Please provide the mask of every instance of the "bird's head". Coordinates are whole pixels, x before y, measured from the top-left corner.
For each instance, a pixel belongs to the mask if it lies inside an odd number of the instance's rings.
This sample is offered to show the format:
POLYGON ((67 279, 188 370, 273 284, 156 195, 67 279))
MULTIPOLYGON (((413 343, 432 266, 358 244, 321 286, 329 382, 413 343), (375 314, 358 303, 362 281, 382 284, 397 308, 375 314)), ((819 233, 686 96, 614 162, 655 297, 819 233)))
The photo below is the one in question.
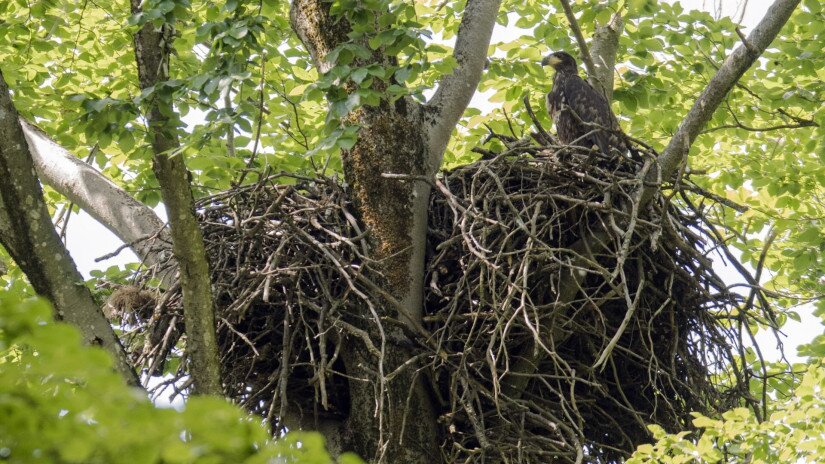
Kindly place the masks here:
POLYGON ((551 66, 558 72, 570 72, 577 73, 577 67, 576 60, 569 53, 562 51, 558 51, 546 56, 541 62, 541 66, 551 66))

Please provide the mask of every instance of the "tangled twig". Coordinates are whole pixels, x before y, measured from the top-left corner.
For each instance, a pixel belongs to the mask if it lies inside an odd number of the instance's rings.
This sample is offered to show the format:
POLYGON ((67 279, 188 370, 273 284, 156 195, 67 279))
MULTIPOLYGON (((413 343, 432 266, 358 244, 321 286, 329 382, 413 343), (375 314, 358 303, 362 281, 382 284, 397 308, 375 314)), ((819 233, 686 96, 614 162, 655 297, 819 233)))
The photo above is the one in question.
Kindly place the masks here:
MULTIPOLYGON (((590 151, 566 147, 562 156, 544 130, 523 139, 499 137, 507 148, 473 164, 448 172, 436 180, 430 207, 424 324, 413 330, 384 311, 392 305, 377 264, 368 258, 369 234, 361 225, 343 187, 329 178, 309 179, 282 174, 202 200, 198 206, 213 274, 226 393, 236 402, 270 420, 277 431, 287 410, 318 419, 346 417, 351 382, 370 382, 375 386, 378 418, 391 381, 404 369, 414 369, 429 379, 444 427, 442 451, 447 462, 607 462, 619 459, 650 438, 646 424, 657 424, 672 432, 691 427, 691 411, 713 414, 748 398, 747 382, 755 376, 740 362, 742 330, 761 315, 771 320, 768 296, 754 283, 749 299, 731 291, 713 269, 710 253, 726 246, 705 217, 706 208, 728 208, 713 196, 690 202, 703 192, 686 183, 677 196, 661 195, 642 211, 637 205, 637 165, 629 159, 606 159, 590 151), (347 372, 342 361, 342 339, 358 339, 371 359, 365 379, 347 372), (410 359, 386 371, 383 362, 390 334, 404 333, 412 343, 410 359), (562 289, 562 275, 573 273, 575 288, 562 289), (598 248, 580 240, 586 236, 598 238, 598 248), (573 297, 563 303, 559 296, 566 292, 573 297)), ((145 308, 129 320, 142 343, 131 343, 134 355, 156 374, 180 352, 174 348, 183 333, 179 288, 170 289, 149 317, 145 308)), ((185 358, 174 373, 178 380, 187 375, 185 358)))

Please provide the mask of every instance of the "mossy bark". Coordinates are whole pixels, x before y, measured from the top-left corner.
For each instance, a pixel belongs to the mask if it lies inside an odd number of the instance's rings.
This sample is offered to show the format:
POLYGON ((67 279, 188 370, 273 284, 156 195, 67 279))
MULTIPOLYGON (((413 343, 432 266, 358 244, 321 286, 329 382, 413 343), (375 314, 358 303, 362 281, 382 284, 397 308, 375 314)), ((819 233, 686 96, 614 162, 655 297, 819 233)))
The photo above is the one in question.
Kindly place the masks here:
MULTIPOLYGON (((385 291, 400 305, 388 302, 377 310, 380 318, 391 317, 413 327, 420 323, 424 248, 426 228, 421 227, 415 216, 428 201, 429 186, 417 180, 425 175, 428 152, 420 104, 403 97, 394 101, 385 98, 378 106, 362 106, 348 114, 343 123, 359 126, 358 139, 351 149, 342 151, 345 176, 360 219, 368 228, 371 240, 370 257, 383 276, 385 291)), ((337 436, 327 438, 341 445, 342 451, 354 451, 365 458, 379 462, 426 463, 439 461, 440 432, 433 400, 415 363, 404 366, 410 359, 410 341, 399 329, 396 333, 385 324, 382 335, 369 308, 363 306, 363 314, 353 315, 377 345, 383 344, 382 360, 369 351, 360 339, 344 340, 342 354, 349 377, 350 411, 337 436), (380 378, 394 371, 404 365, 391 381, 381 382, 380 378)), ((330 18, 330 3, 319 0, 297 0, 292 3, 290 14, 292 26, 310 53, 319 71, 324 72, 331 68, 325 60, 327 54, 348 39, 349 26, 345 18, 330 18)), ((379 49, 365 63, 393 64, 394 57, 387 56, 379 49)), ((374 89, 380 91, 386 83, 375 80, 374 89)))

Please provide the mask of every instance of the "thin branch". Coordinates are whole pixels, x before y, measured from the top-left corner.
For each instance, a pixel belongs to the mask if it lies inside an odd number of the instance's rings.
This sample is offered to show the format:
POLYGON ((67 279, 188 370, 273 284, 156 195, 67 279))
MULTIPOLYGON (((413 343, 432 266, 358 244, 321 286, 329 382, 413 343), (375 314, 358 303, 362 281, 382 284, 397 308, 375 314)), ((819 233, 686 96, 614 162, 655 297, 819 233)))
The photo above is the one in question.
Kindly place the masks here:
POLYGON ((542 144, 558 144, 550 134, 546 131, 538 120, 532 108, 529 100, 529 96, 524 96, 523 101, 525 108, 542 140, 539 142, 542 144))
POLYGON ((670 179, 686 161, 689 148, 725 97, 741 77, 759 57, 774 39, 799 4, 799 0, 777 0, 744 42, 750 46, 742 45, 736 48, 727 58, 682 121, 677 131, 657 160, 657 168, 652 170, 647 174, 642 203, 649 202, 658 187, 657 179, 670 179))
POLYGON ((452 73, 443 77, 433 97, 427 105, 429 119, 424 122, 428 125, 429 144, 429 170, 434 173, 441 163, 445 149, 455 126, 474 94, 483 71, 487 56, 487 51, 501 0, 468 0, 464 14, 460 23, 453 55, 458 64, 452 73))
POLYGON ((612 100, 614 77, 614 71, 619 40, 624 28, 624 22, 620 11, 614 14, 606 25, 597 27, 591 42, 592 46, 590 50, 592 59, 595 66, 595 75, 591 76, 588 82, 603 93, 608 102, 612 100))
MULTIPOLYGON (((266 66, 267 54, 265 49, 261 56, 261 75, 259 83, 259 90, 257 106, 258 112, 256 119, 256 127, 254 143, 251 155, 247 161, 246 165, 235 185, 241 185, 247 174, 251 170, 258 153, 260 143, 263 120, 265 112, 265 88, 266 66)), ((293 108, 296 112, 296 120, 297 118, 297 110, 293 103, 293 108)))
POLYGON ((737 22, 741 24, 745 16, 748 4, 748 0, 744 0, 743 4, 741 6, 741 12, 737 22))
POLYGON ((738 26, 735 30, 735 31, 739 37, 745 47, 750 51, 754 53, 760 53, 757 49, 753 47, 753 45, 749 42, 744 34, 738 26))
POLYGON ((597 75, 596 68, 590 54, 585 40, 568 0, 559 0, 573 32, 580 50, 582 59, 585 65, 589 77, 596 77, 597 75))
POLYGON ((773 126, 761 127, 751 127, 740 123, 732 124, 726 124, 706 129, 701 132, 703 134, 725 129, 740 129, 752 132, 767 132, 776 130, 791 129, 796 129, 810 127, 818 127, 818 124, 812 121, 806 121, 808 122, 797 124, 782 124, 773 126))

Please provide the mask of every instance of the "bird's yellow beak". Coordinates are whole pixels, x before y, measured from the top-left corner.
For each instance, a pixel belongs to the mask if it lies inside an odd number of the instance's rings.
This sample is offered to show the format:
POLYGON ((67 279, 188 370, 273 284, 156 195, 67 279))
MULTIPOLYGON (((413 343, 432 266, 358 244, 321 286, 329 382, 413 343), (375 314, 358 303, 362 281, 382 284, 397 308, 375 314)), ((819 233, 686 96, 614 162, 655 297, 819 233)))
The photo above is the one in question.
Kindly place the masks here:
POLYGON ((556 55, 552 54, 544 58, 541 63, 542 66, 546 66, 549 65, 554 67, 561 62, 561 58, 560 60, 556 55))

